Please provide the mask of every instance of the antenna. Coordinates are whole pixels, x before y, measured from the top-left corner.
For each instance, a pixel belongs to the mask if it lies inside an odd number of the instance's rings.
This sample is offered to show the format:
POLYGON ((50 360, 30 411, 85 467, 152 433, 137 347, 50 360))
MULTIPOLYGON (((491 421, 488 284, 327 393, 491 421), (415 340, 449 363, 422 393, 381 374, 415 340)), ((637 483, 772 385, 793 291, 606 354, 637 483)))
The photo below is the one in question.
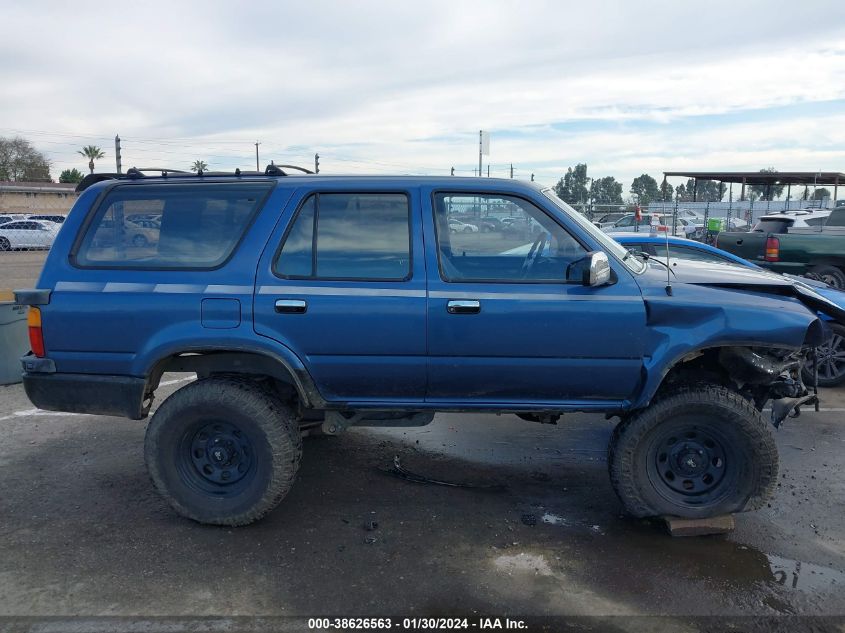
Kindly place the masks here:
POLYGON ((666 225, 666 229, 665 233, 666 237, 666 245, 667 267, 667 284, 665 289, 668 296, 673 296, 673 291, 671 281, 670 245, 668 231, 668 225, 666 225))

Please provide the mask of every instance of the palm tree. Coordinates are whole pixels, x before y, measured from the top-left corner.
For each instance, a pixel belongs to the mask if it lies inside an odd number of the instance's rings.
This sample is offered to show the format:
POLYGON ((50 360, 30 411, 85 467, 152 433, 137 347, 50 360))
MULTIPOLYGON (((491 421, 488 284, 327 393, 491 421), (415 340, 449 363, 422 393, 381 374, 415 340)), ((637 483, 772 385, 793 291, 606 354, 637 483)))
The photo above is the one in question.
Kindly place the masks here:
POLYGON ((79 151, 77 153, 89 159, 88 166, 90 171, 93 175, 94 169, 94 160, 105 158, 105 153, 97 146, 89 145, 84 147, 79 151))
POLYGON ((196 172, 202 172, 207 171, 208 167, 207 163, 201 160, 196 160, 191 167, 191 171, 196 172))

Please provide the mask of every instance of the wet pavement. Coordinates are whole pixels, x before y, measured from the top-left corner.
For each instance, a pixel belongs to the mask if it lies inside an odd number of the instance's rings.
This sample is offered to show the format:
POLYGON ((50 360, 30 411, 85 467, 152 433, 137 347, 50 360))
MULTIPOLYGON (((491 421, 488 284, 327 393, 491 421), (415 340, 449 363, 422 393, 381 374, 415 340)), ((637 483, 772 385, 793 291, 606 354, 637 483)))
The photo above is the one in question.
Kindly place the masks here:
MULTIPOLYGON (((430 426, 407 429, 354 429, 339 438, 307 438, 299 481, 280 507, 259 524, 236 529, 204 527, 179 518, 157 496, 148 480, 142 458, 144 423, 112 418, 45 413, 33 409, 19 386, 0 387, 0 474, 0 616, 201 616, 205 615, 412 616, 439 614, 504 616, 597 615, 629 617, 612 620, 615 629, 637 629, 637 616, 660 615, 682 625, 690 616, 723 615, 748 616, 845 615, 845 487, 841 473, 845 460, 845 390, 825 392, 823 412, 806 412, 776 433, 782 461, 779 485, 769 508, 737 516, 737 529, 731 535, 672 539, 658 522, 626 519, 606 477, 605 448, 613 425, 598 415, 566 415, 556 427, 529 423, 512 416, 440 414, 430 426), (415 483, 389 473, 397 455, 407 471, 449 481, 503 485, 498 489, 457 488, 415 483)), ((185 383, 173 382, 164 389, 172 391, 185 383)))

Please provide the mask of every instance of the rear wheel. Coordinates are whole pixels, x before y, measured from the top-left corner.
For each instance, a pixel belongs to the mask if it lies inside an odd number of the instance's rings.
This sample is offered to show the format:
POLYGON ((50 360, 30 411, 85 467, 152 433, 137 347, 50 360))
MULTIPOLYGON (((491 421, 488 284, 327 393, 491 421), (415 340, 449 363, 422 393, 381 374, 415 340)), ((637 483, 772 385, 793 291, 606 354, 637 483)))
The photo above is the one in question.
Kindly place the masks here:
POLYGON ((291 488, 298 470, 302 449, 299 427, 291 411, 277 397, 251 381, 225 378, 208 378, 182 388, 165 400, 150 421, 145 438, 145 459, 150 476, 156 488, 180 515, 202 523, 234 526, 247 524, 261 518, 276 506, 291 488))
MULTIPOLYGON (((824 387, 833 387, 845 383, 845 327, 837 323, 829 323, 833 333, 832 338, 823 345, 818 347, 818 385, 824 387)), ((805 384, 812 384, 813 380, 812 366, 804 366, 803 377, 805 384)))
POLYGON ((7 238, 3 237, 0 237, 0 251, 7 251, 11 250, 11 246, 10 242, 7 238))
POLYGON ((761 506, 770 495, 776 482, 778 466, 777 450, 770 428, 753 405, 739 395, 721 386, 704 385, 671 393, 617 426, 611 439, 608 459, 611 483, 629 514, 638 517, 665 515, 693 518, 702 518, 755 509, 761 506))
POLYGON ((141 248, 147 246, 148 242, 147 238, 141 234, 136 234, 132 239, 133 246, 141 248))
POLYGON ((839 289, 845 289, 845 273, 838 267, 830 265, 817 265, 812 270, 813 276, 833 287, 839 289))

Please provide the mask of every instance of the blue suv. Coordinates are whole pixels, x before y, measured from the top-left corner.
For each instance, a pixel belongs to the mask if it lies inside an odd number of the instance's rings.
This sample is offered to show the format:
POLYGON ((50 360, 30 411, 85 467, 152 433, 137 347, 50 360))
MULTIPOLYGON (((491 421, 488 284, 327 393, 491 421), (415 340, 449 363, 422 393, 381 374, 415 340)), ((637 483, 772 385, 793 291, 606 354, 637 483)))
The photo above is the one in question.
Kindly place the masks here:
POLYGON ((352 425, 424 425, 440 410, 513 413, 531 421, 553 423, 566 411, 602 412, 618 419, 608 452, 610 480, 629 514, 704 517, 760 507, 777 481, 777 454, 770 424, 760 412, 772 400, 774 425, 817 398, 802 381, 801 370, 829 334, 815 313, 820 310, 845 322, 845 312, 806 285, 763 271, 702 265, 678 283, 660 262, 626 251, 548 190, 527 182, 478 178, 297 175, 271 165, 265 172, 224 174, 137 171, 89 175, 50 252, 36 289, 17 291, 17 301, 28 306, 32 352, 23 358, 25 392, 42 409, 144 419, 165 372, 194 372, 198 379, 167 398, 151 417, 146 434, 145 457, 153 483, 178 513, 205 524, 244 525, 264 516, 288 493, 298 471, 304 431, 337 434, 352 425))

